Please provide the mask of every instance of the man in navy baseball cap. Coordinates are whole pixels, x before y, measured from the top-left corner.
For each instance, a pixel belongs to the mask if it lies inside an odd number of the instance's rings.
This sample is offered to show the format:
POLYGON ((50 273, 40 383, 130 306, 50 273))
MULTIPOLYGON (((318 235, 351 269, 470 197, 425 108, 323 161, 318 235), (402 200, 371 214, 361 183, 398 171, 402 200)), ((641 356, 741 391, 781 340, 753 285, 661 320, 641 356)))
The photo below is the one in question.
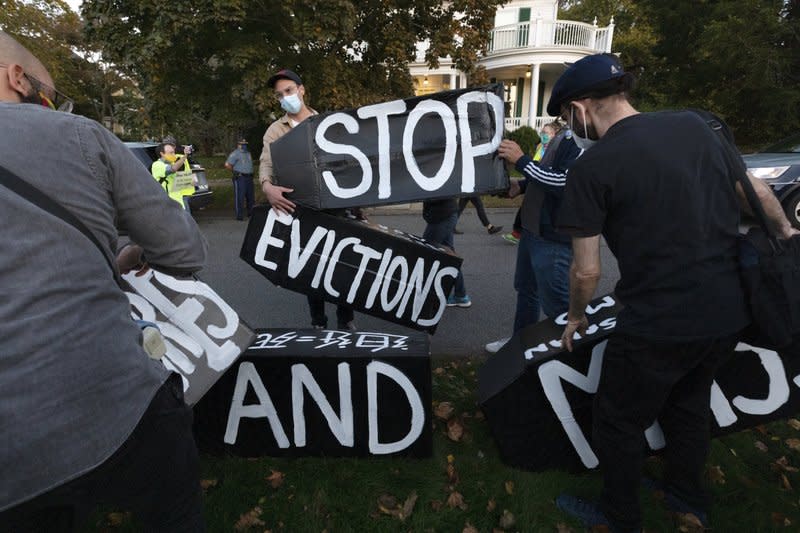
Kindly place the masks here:
POLYGON ((268 85, 270 89, 274 89, 276 84, 278 80, 285 79, 295 82, 298 86, 303 85, 301 78, 294 72, 288 69, 282 69, 271 76, 268 80, 268 85))
POLYGON ((559 116, 562 106, 570 101, 589 94, 595 89, 613 80, 621 84, 626 81, 631 84, 633 76, 625 72, 617 57, 609 52, 585 57, 569 66, 557 81, 553 88, 546 112, 552 116, 559 116))

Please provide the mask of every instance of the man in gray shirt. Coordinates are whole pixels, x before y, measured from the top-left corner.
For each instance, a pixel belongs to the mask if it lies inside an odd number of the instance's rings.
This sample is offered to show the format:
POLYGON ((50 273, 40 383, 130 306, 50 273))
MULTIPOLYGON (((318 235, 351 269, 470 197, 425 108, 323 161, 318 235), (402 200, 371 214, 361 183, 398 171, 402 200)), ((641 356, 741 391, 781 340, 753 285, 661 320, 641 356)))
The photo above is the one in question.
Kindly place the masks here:
POLYGON ((181 382, 143 352, 140 330, 131 318, 130 305, 103 256, 114 257, 118 231, 126 232, 143 250, 150 265, 176 272, 195 273, 205 262, 205 242, 191 216, 165 194, 144 167, 118 139, 94 121, 49 109, 59 95, 45 66, 7 34, 0 31, 0 165, 55 200, 85 225, 101 245, 102 251, 72 225, 0 184, 0 201, 4 215, 0 230, 0 393, 0 531, 60 531, 80 528, 82 518, 97 502, 133 510, 148 531, 203 531, 197 453, 191 434, 191 412, 183 401, 181 382))
POLYGON ((251 215, 254 203, 253 165, 251 153, 249 152, 247 140, 243 136, 238 140, 237 148, 228 157, 224 166, 233 173, 232 179, 234 187, 235 207, 236 220, 243 220, 242 204, 245 204, 247 216, 251 215))

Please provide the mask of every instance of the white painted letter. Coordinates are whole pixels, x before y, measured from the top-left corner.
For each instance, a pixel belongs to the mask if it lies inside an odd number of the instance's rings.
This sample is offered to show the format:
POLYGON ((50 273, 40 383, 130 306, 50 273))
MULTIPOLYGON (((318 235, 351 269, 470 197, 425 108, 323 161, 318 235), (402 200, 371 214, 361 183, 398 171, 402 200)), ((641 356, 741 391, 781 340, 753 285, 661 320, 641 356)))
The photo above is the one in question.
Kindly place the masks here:
POLYGON ((370 452, 376 455, 393 453, 403 450, 412 444, 422 432, 425 420, 425 411, 421 400, 417 391, 408 377, 395 367, 379 361, 373 361, 367 365, 368 426, 369 433, 368 440, 370 452), (393 380, 403 389, 411 407, 411 427, 407 435, 401 440, 391 443, 379 443, 377 392, 377 374, 381 374, 393 380))
POLYGON ((377 121, 378 141, 378 172, 379 176, 378 193, 378 199, 385 199, 391 197, 390 168, 390 134, 388 116, 390 115, 403 114, 406 110, 406 103, 402 100, 397 100, 388 102, 365 106, 358 109, 357 113, 359 117, 363 119, 375 117, 377 121))
POLYGON ((331 171, 323 171, 322 176, 325 183, 333 195, 343 199, 356 197, 368 191, 372 183, 372 171, 369 160, 364 153, 354 146, 345 144, 334 143, 326 139, 324 135, 328 128, 335 124, 342 124, 350 134, 356 134, 359 130, 358 121, 351 116, 343 113, 335 113, 324 118, 318 126, 315 136, 315 142, 320 149, 332 154, 344 154, 353 156, 360 165, 362 170, 362 179, 358 186, 348 189, 340 187, 331 171))

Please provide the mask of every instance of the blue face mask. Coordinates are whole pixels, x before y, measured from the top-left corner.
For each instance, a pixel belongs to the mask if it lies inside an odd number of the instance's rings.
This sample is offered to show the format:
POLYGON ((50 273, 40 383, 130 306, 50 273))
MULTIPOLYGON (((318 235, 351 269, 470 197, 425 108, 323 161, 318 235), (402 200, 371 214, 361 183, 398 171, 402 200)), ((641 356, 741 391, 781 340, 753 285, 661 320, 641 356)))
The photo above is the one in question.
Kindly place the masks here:
POLYGON ((248 151, 248 145, 246 144, 240 144, 240 149, 245 152, 248 151))
POLYGON ((545 144, 549 143, 550 139, 550 137, 548 134, 544 133, 540 136, 541 143, 545 144))
POLYGON ((280 99, 281 106, 287 113, 292 114, 297 114, 301 110, 302 106, 302 102, 297 94, 293 94, 291 95, 287 95, 280 99))

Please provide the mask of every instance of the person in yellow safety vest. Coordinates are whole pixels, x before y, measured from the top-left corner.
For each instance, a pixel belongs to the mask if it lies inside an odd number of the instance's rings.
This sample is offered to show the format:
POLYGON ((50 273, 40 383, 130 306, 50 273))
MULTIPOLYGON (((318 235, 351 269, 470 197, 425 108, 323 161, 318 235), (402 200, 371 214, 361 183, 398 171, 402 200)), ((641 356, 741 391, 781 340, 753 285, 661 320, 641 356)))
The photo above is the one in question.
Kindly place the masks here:
POLYGON ((183 154, 178 157, 175 153, 175 144, 165 142, 158 145, 160 158, 152 163, 151 170, 152 175, 161 185, 170 197, 183 206, 185 210, 190 211, 188 199, 195 191, 190 165, 187 157, 191 152, 191 147, 185 145, 183 154))

